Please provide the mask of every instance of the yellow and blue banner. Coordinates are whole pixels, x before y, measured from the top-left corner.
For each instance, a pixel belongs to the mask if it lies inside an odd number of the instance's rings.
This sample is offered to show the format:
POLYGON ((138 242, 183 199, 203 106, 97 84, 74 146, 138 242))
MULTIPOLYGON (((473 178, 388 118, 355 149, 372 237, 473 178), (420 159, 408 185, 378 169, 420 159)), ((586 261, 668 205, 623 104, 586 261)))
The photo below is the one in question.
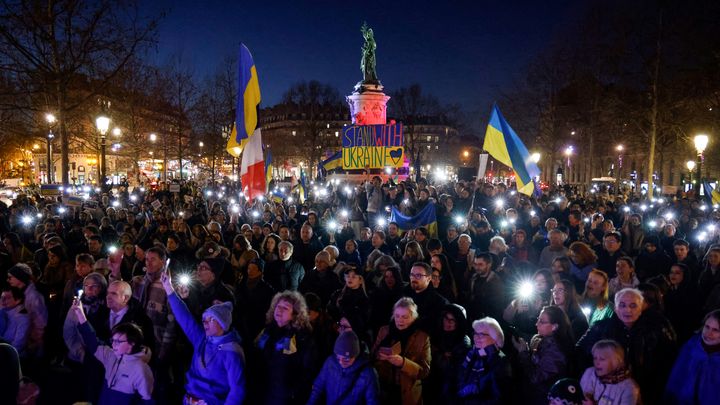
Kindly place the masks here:
POLYGON ((236 119, 226 148, 229 154, 238 157, 248 140, 252 135, 257 127, 258 121, 258 110, 261 98, 258 76, 256 68, 251 54, 249 50, 244 44, 240 44, 239 58, 238 63, 238 94, 236 108, 236 119))
POLYGON ((540 173, 538 166, 531 158, 527 149, 515 132, 503 117, 497 105, 494 105, 492 113, 487 128, 483 148, 485 150, 498 161, 512 169, 516 174, 517 191, 529 196, 533 194, 537 188, 534 180, 540 173))
POLYGON ((703 185, 705 193, 705 197, 710 205, 715 205, 720 204, 720 191, 713 189, 713 188, 708 181, 703 181, 703 185))
POLYGON ((344 128, 342 136, 342 169, 354 169, 398 167, 404 166, 404 140, 403 127, 401 123, 391 123, 378 125, 348 126, 344 128))
POLYGON ((300 204, 304 203, 307 197, 306 177, 305 176, 303 169, 301 167, 300 172, 300 178, 297 185, 293 188, 298 194, 298 199, 300 204))
POLYGON ((436 215, 436 208, 434 203, 430 203, 418 213, 414 216, 408 216, 404 215, 395 207, 392 208, 390 219, 391 222, 396 222, 400 230, 404 232, 421 227, 426 227, 428 230, 431 237, 436 238, 438 237, 438 231, 436 215))
POLYGON ((268 148, 267 150, 266 148, 265 168, 266 174, 265 172, 266 182, 266 187, 270 188, 270 183, 273 177, 273 169, 274 167, 272 162, 273 162, 271 150, 268 148))
POLYGON ((339 168, 342 169, 342 152, 338 151, 330 156, 326 159, 320 162, 318 166, 319 171, 323 177, 328 172, 339 168))

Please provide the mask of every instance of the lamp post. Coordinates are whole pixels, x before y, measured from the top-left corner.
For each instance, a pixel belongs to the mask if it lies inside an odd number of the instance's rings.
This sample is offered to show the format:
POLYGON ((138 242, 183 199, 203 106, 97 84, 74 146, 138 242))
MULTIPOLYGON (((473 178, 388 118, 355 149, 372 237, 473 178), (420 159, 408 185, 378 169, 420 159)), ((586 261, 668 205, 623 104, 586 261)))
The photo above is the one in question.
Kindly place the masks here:
POLYGON ((704 134, 699 134, 694 137, 694 145, 697 152, 697 162, 698 160, 697 169, 697 181, 700 182, 702 181, 702 167, 704 159, 704 155, 703 153, 706 148, 709 141, 709 137, 704 134))
POLYGON ((696 165, 694 160, 688 160, 686 164, 687 167, 689 172, 689 176, 690 188, 695 188, 693 187, 692 178, 693 170, 694 170, 696 165))
POLYGON ((564 153, 567 158, 567 166, 566 183, 570 183, 570 173, 571 159, 570 159, 573 152, 573 148, 572 146, 568 146, 564 151, 564 153))
POLYGON ((47 137, 47 184, 53 184, 53 177, 52 170, 53 172, 52 155, 52 142, 54 135, 52 131, 52 125, 56 122, 56 118, 53 114, 49 113, 44 117, 48 123, 49 127, 49 131, 47 137))
POLYGON ((616 175, 615 194, 618 195, 620 194, 620 180, 622 173, 622 167, 623 157, 624 145, 620 144, 616 146, 616 150, 618 153, 618 167, 616 175))
POLYGON ((110 118, 103 113, 97 117, 96 122, 97 129, 100 133, 101 137, 101 145, 100 143, 101 150, 100 173, 100 177, 101 187, 105 187, 106 183, 106 136, 109 126, 110 122, 110 118))

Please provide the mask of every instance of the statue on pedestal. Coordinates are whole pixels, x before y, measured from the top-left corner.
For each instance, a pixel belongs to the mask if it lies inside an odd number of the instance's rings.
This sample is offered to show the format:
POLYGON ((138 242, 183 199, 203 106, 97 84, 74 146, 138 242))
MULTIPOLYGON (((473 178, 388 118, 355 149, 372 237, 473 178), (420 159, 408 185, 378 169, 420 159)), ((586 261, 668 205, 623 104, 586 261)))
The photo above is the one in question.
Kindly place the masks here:
POLYGON ((361 28, 361 32, 365 40, 365 42, 362 48, 361 70, 363 73, 363 83, 375 84, 379 83, 376 70, 376 59, 375 55, 376 45, 374 38, 373 30, 369 28, 366 22, 364 22, 361 28))

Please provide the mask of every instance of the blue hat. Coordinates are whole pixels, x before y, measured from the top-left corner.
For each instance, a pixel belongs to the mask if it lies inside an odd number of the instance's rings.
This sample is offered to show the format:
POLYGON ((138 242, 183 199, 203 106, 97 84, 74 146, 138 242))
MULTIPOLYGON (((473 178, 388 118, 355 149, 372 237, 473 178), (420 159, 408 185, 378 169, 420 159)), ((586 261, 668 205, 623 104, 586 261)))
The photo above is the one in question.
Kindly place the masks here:
POLYGON ((223 331, 229 331, 232 321, 232 312, 233 306, 231 302, 225 302, 223 303, 214 305, 207 309, 203 314, 203 319, 210 317, 214 318, 218 324, 222 327, 223 331))

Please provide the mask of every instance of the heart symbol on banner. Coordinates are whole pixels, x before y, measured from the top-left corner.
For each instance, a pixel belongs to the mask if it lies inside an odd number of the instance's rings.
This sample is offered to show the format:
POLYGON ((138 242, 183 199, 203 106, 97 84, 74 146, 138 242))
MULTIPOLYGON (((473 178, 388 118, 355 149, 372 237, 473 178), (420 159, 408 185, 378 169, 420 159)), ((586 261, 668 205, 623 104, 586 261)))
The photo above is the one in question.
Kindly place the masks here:
POLYGON ((402 157, 403 152, 402 148, 397 148, 399 149, 391 150, 389 154, 393 161, 394 165, 398 166, 397 165, 398 163, 402 157))

